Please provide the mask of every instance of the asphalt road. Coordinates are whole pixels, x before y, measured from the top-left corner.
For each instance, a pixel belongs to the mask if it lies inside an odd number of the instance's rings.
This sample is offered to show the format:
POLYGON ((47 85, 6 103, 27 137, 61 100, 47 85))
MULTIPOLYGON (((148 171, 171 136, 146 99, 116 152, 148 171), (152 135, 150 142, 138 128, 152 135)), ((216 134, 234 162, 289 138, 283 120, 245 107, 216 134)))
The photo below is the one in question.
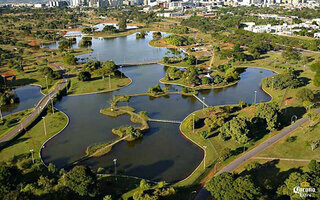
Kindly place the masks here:
MULTIPOLYGON (((305 117, 298 120, 293 124, 286 128, 280 132, 254 148, 240 157, 230 163, 222 169, 217 173, 214 175, 216 176, 222 173, 227 172, 231 172, 233 171, 241 165, 248 161, 251 158, 255 156, 270 146, 277 142, 282 138, 286 136, 299 127, 308 121, 308 118, 305 117)), ((198 194, 195 199, 196 200, 208 200, 210 197, 210 193, 203 187, 198 194)), ((314 111, 317 113, 320 113, 320 109, 318 109, 314 111)))
POLYGON ((55 90, 44 96, 39 102, 34 109, 34 111, 24 120, 6 135, 0 139, 0 144, 4 142, 6 142, 10 140, 17 135, 36 119, 41 112, 46 106, 52 97, 53 99, 56 94, 57 94, 59 90, 63 89, 67 83, 67 81, 65 78, 63 81, 56 86, 55 90))
MULTIPOLYGON (((63 81, 58 84, 57 85, 53 91, 45 95, 38 103, 34 109, 34 112, 33 112, 24 120, 6 135, 0 139, 0 144, 6 142, 10 140, 17 135, 35 120, 41 112, 46 106, 51 99, 52 97, 53 99, 55 95, 66 86, 67 82, 65 72, 61 67, 61 66, 54 64, 56 63, 51 63, 51 65, 64 75, 64 77, 63 81)), ((42 58, 36 55, 39 59, 43 59, 42 58)))

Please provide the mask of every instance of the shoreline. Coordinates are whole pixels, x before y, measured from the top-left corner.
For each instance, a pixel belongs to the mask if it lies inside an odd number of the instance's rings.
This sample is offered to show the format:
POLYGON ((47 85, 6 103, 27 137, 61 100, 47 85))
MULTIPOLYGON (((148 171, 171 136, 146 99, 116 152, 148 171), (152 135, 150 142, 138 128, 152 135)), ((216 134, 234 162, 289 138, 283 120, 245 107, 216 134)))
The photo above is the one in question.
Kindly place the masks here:
POLYGON ((41 145, 39 153, 39 157, 41 161, 41 162, 44 166, 48 168, 48 167, 43 160, 42 155, 42 151, 45 147, 45 146, 49 141, 57 136, 63 131, 64 131, 67 126, 69 125, 70 121, 70 119, 68 115, 64 112, 56 108, 55 109, 57 110, 62 113, 62 114, 66 116, 67 120, 67 122, 65 126, 59 131, 55 134, 49 138, 41 145))
POLYGON ((120 89, 128 86, 132 84, 133 80, 129 77, 127 77, 130 81, 129 83, 125 85, 118 88, 113 89, 109 90, 106 90, 95 92, 82 93, 78 94, 71 94, 69 95, 70 94, 65 95, 71 97, 80 96, 90 95, 97 94, 106 93, 115 91, 120 90, 120 89))

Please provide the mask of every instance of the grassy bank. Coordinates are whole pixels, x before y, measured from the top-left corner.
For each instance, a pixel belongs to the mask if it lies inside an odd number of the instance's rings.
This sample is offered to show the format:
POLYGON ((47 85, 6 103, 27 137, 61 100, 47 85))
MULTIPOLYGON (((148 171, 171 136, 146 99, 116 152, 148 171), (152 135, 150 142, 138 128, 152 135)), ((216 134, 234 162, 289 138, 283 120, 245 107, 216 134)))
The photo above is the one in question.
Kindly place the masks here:
POLYGON ((163 79, 160 79, 160 82, 164 84, 168 84, 177 85, 189 88, 193 88, 198 90, 205 89, 217 89, 231 86, 237 84, 240 80, 235 81, 224 85, 200 85, 195 87, 191 85, 187 85, 183 82, 185 81, 181 79, 175 80, 171 80, 169 81, 164 79, 166 78, 161 78, 163 79))
POLYGON ((68 94, 71 95, 75 95, 91 93, 99 93, 111 91, 116 90, 120 88, 128 85, 132 82, 130 78, 122 77, 124 78, 116 77, 112 77, 110 81, 111 85, 111 87, 109 83, 109 78, 102 79, 101 77, 93 77, 92 80, 83 82, 79 81, 77 77, 70 78, 71 82, 71 86, 68 90, 68 94))
POLYGON ((42 144, 48 139, 63 129, 66 125, 68 121, 67 117, 64 113, 56 111, 54 115, 50 113, 45 116, 45 121, 46 125, 47 135, 44 134, 44 124, 42 119, 21 137, 13 141, 5 147, 0 151, 0 161, 5 161, 17 156, 24 154, 29 154, 31 149, 35 151, 34 155, 37 160, 39 157, 39 151, 42 144))
POLYGON ((4 117, 2 121, 0 119, 0 138, 4 137, 7 134, 17 126, 22 121, 30 115, 33 111, 33 109, 29 109, 23 111, 11 114, 4 117))

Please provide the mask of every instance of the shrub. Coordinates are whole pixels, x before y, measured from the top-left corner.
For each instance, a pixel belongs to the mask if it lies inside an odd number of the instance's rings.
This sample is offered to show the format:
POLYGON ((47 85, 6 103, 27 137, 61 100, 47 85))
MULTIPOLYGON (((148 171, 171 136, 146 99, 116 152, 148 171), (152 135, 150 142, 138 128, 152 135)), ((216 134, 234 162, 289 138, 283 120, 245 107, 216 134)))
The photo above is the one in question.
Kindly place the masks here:
POLYGON ((85 71, 84 72, 80 72, 78 75, 78 80, 83 81, 89 81, 91 78, 91 74, 89 72, 85 71))

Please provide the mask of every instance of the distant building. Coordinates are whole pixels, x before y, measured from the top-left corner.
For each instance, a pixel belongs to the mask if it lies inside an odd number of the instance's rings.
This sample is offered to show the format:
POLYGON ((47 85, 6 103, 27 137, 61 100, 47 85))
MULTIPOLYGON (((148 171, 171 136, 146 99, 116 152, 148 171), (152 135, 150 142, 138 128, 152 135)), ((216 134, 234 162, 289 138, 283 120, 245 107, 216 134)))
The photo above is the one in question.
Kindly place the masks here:
POLYGON ((81 0, 70 0, 70 6, 73 7, 77 7, 81 5, 81 0))
POLYGON ((51 7, 56 7, 67 6, 68 5, 67 1, 62 1, 52 0, 54 1, 49 1, 48 6, 51 7))
POLYGON ((45 4, 34 4, 34 8, 41 8, 45 7, 45 4))
POLYGON ((158 13, 157 16, 160 17, 164 17, 168 18, 169 17, 173 17, 184 16, 184 13, 173 13, 167 12, 165 13, 158 13))
POLYGON ((1 76, 2 77, 4 81, 14 81, 16 78, 17 77, 13 74, 9 73, 2 73, 1 76))

